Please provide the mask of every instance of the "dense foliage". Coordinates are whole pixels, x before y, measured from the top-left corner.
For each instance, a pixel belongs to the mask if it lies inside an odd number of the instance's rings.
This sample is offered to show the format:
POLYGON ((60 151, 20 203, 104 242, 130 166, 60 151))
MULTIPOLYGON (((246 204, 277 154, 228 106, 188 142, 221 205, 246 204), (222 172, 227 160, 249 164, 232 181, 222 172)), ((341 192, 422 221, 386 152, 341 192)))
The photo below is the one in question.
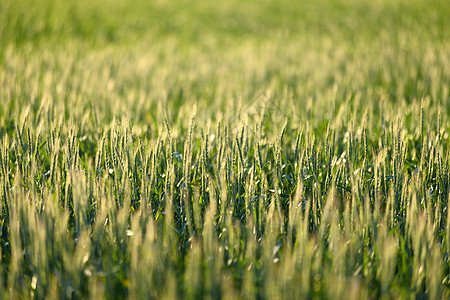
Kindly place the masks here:
POLYGON ((0 298, 169 298, 230 298, 259 299, 421 297, 433 299, 450 297, 450 213, 448 209, 450 154, 450 1, 383 1, 324 0, 316 1, 206 1, 36 0, 1 0, 0 13, 0 298))

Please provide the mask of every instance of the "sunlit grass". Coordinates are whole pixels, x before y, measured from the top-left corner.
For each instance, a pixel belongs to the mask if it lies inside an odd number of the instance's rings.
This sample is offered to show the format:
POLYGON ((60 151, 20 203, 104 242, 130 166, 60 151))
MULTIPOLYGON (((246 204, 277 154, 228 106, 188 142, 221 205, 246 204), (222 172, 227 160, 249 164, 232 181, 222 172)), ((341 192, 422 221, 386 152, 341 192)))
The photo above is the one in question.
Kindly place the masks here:
POLYGON ((0 297, 73 298, 243 298, 247 299, 356 298, 450 298, 449 259, 450 223, 449 200, 450 68, 450 5, 445 1, 327 1, 193 2, 137 1, 132 5, 123 1, 21 1, 0 2, 0 244, 1 248, 0 297))

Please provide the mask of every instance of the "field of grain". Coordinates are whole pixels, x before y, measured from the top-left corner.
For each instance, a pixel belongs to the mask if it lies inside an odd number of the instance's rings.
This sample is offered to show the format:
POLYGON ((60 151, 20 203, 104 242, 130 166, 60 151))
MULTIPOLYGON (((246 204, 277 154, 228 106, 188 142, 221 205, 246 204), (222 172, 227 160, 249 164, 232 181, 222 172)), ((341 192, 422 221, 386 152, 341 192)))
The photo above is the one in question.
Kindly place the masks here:
POLYGON ((450 213, 448 207, 450 188, 450 2, 445 0, 375 0, 230 1, 0 0, 0 298, 135 299, 332 299, 419 298, 438 299, 450 297, 450 213))

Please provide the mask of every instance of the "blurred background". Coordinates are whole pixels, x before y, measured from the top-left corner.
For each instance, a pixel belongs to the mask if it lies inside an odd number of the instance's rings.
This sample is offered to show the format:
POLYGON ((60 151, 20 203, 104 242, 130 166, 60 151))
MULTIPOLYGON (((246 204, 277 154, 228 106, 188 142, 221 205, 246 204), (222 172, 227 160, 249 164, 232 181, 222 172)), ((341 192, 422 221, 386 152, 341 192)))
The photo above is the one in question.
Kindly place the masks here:
POLYGON ((19 107, 30 105, 32 110, 48 107, 47 111, 80 121, 84 118, 94 126, 96 120, 109 120, 123 116, 143 124, 157 124, 164 113, 172 124, 189 116, 193 105, 197 106, 201 118, 215 120, 218 112, 235 117, 242 110, 253 119, 264 109, 269 110, 268 121, 282 120, 287 114, 296 119, 310 119, 318 126, 344 113, 342 109, 353 111, 369 109, 375 114, 381 110, 386 111, 385 119, 390 120, 389 111, 400 107, 407 115, 409 104, 427 98, 431 107, 438 104, 449 110, 450 54, 450 2, 445 0, 377 1, 334 0, 304 1, 174 1, 68 0, 1 0, 0 5, 0 95, 2 102, 0 109, 19 115, 19 107), (86 116, 86 107, 96 116, 86 116))

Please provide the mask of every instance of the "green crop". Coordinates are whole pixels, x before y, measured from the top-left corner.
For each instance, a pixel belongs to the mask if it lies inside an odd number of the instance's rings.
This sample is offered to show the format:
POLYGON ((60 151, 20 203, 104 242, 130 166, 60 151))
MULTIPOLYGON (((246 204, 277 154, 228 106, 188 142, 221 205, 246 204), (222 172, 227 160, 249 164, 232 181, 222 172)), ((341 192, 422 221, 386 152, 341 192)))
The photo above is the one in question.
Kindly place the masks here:
POLYGON ((203 298, 283 299, 340 298, 450 298, 450 212, 448 208, 450 185, 450 3, 444 0, 380 1, 329 0, 309 1, 216 1, 28 0, 1 0, 0 5, 0 298, 146 299, 203 298))

